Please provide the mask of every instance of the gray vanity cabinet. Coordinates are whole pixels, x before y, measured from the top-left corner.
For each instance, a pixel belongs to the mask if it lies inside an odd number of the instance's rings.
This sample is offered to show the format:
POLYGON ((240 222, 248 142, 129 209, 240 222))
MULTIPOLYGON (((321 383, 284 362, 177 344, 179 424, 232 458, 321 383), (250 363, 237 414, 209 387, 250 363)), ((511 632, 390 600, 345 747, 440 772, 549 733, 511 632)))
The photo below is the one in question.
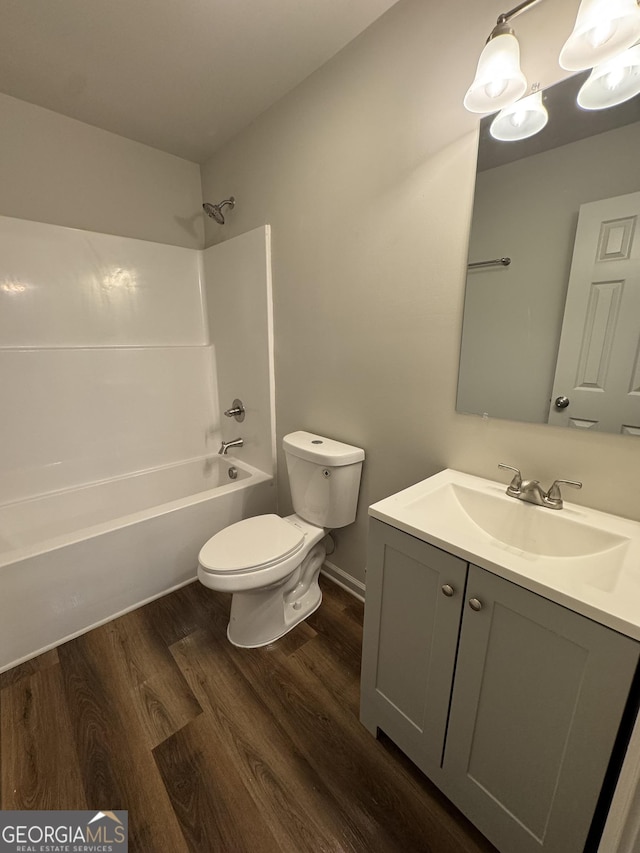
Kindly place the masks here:
POLYGON ((447 794, 483 833, 502 851, 572 853, 583 850, 638 661, 638 643, 531 592, 471 564, 468 579, 444 764, 447 794), (473 611, 467 602, 481 609, 473 611))
POLYGON ((372 518, 363 650, 361 720, 372 733, 381 728, 444 792, 502 853, 582 853, 585 845, 638 662, 640 644, 544 598, 372 518), (442 592, 448 584, 454 595, 442 592))
POLYGON ((362 674, 361 722, 375 735, 379 726, 428 775, 432 775, 441 765, 450 700, 467 568, 466 562, 372 518, 370 522, 362 674))

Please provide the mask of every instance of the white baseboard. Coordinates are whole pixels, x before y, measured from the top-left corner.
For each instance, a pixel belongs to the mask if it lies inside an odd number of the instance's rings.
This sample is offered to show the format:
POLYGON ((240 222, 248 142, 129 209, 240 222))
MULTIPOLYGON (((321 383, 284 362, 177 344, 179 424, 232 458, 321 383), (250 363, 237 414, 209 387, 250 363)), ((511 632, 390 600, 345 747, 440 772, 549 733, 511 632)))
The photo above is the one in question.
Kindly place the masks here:
POLYGON ((321 573, 333 582, 344 589, 360 601, 364 602, 365 598, 365 585, 361 582, 330 562, 326 560, 322 568, 321 573))

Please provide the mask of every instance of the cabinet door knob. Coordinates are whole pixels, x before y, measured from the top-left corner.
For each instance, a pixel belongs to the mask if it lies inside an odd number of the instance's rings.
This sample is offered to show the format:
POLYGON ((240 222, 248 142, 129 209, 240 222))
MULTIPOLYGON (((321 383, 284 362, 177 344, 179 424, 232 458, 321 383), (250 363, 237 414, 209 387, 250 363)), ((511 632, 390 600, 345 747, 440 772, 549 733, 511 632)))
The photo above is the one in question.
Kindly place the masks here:
POLYGON ((482 603, 479 599, 475 598, 471 598, 469 601, 469 606, 475 611, 480 611, 483 607, 482 603))
POLYGON ((442 586, 442 591, 444 595, 448 597, 452 597, 454 595, 455 591, 453 587, 449 584, 446 584, 442 586))

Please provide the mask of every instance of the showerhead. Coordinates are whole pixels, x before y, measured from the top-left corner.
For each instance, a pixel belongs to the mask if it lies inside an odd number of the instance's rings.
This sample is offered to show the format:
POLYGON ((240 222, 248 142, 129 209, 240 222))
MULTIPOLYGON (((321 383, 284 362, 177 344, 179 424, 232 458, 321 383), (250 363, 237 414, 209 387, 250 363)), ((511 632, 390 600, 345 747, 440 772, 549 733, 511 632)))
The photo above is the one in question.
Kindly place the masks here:
POLYGON ((225 224, 225 219, 221 209, 228 205, 233 209, 235 205, 235 198, 232 196, 218 204, 204 203, 202 206, 205 212, 219 224, 225 224))

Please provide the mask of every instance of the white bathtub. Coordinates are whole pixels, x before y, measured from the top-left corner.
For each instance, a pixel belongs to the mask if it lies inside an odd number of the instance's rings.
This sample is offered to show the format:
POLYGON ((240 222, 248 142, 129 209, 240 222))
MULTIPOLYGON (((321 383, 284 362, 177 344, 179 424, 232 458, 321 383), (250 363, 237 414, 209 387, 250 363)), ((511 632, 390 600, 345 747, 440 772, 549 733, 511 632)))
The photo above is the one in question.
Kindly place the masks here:
POLYGON ((207 538, 236 520, 274 510, 275 498, 272 477, 235 459, 216 456, 202 458, 0 506, 0 672, 188 582, 196 578, 198 553, 207 538), (235 481, 228 476, 232 466, 238 472, 235 481))

